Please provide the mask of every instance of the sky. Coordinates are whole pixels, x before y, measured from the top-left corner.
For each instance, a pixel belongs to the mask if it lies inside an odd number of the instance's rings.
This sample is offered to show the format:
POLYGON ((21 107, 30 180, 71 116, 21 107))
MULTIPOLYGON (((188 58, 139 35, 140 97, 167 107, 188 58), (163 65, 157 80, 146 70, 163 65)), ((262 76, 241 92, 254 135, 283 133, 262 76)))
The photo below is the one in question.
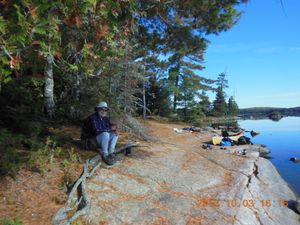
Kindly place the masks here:
MULTIPOLYGON (((206 51, 204 65, 206 68, 200 73, 206 77, 215 79, 221 72, 226 72, 229 86, 226 92, 228 96, 233 96, 240 108, 257 107, 295 107, 300 106, 300 0, 282 0, 283 6, 281 4, 280 0, 251 0, 239 8, 244 12, 238 24, 226 32, 221 33, 217 36, 209 36, 210 43, 206 51)), ((214 99, 215 94, 211 94, 209 98, 214 99)))

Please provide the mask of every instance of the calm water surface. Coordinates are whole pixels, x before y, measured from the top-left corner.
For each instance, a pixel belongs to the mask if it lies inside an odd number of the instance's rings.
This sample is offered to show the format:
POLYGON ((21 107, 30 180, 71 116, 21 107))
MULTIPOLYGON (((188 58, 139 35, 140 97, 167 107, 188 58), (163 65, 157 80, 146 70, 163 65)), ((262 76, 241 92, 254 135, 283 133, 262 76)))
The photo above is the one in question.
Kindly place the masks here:
MULTIPOLYGON (((252 130, 256 131, 260 133, 258 136, 251 138, 251 142, 258 144, 265 144, 269 150, 271 150, 270 156, 272 157, 271 162, 274 164, 281 175, 290 185, 295 192, 300 196, 300 163, 294 163, 290 161, 290 157, 295 157, 300 158, 300 117, 286 117, 277 122, 268 119, 264 120, 244 120, 238 121, 241 127, 251 131, 252 130)), ((246 136, 249 136, 250 134, 246 132, 246 136)))

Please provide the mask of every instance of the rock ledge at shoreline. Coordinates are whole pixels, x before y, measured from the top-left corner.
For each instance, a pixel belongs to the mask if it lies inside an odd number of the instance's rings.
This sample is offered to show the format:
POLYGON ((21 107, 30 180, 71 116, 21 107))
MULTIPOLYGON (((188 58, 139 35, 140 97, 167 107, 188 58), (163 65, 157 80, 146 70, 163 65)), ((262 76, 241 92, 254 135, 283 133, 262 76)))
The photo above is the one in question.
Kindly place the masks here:
POLYGON ((135 149, 131 156, 109 168, 104 165, 88 182, 87 187, 91 197, 91 212, 82 219, 89 224, 199 224, 270 225, 277 225, 281 224, 300 225, 300 217, 296 210, 297 196, 279 174, 271 162, 266 159, 259 157, 259 146, 233 146, 221 151, 219 146, 213 146, 213 150, 204 150, 200 146, 211 138, 211 134, 193 134, 189 133, 177 134, 173 131, 174 125, 151 122, 146 124, 161 141, 154 143, 144 143, 149 147, 135 149), (245 149, 247 154, 237 154, 245 149), (288 203, 289 207, 284 205, 288 203))

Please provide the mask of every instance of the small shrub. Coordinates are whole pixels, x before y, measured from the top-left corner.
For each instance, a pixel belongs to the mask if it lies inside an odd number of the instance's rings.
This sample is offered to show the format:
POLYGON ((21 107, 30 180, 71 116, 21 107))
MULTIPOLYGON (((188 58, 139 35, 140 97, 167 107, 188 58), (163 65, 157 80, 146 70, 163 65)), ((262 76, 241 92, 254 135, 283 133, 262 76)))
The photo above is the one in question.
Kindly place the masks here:
POLYGON ((20 158, 18 154, 17 153, 16 149, 22 146, 22 139, 25 138, 21 135, 17 135, 12 133, 6 129, 1 129, 0 132, 0 175, 5 175, 11 173, 12 175, 16 172, 20 165, 20 158))
POLYGON ((72 146, 70 150, 68 150, 69 158, 72 163, 80 161, 80 157, 79 154, 78 154, 75 152, 73 147, 72 146))
POLYGON ((17 219, 12 220, 14 219, 2 218, 0 218, 0 224, 3 225, 22 225, 22 224, 21 220, 17 219))
POLYGON ((7 148, 4 153, 1 154, 0 159, 0 175, 5 175, 11 173, 12 175, 16 173, 16 172, 19 167, 20 159, 16 152, 13 148, 7 148))
POLYGON ((45 145, 35 151, 31 152, 30 158, 29 161, 29 168, 30 168, 39 172, 44 173, 48 168, 54 162, 55 158, 60 156, 62 151, 62 148, 56 146, 56 142, 54 141, 49 137, 47 137, 45 145))
POLYGON ((43 147, 44 145, 43 141, 42 143, 41 140, 34 138, 26 138, 22 140, 22 144, 25 148, 29 150, 34 151, 43 147))
POLYGON ((62 163, 65 170, 69 169, 71 165, 70 161, 66 159, 64 159, 62 163))

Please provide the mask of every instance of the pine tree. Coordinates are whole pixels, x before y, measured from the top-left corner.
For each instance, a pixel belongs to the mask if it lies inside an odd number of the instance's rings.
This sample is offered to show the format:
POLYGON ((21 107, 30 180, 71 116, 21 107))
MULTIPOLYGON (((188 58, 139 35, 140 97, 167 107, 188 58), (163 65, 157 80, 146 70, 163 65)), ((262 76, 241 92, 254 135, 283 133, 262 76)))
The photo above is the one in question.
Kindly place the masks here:
POLYGON ((167 88, 166 89, 166 84, 165 80, 160 80, 158 79, 156 74, 153 74, 149 79, 149 81, 146 86, 146 102, 147 107, 153 115, 167 116, 170 114, 171 110, 171 103, 169 97, 169 92, 167 88))
POLYGON ((228 80, 226 79, 226 75, 227 76, 225 72, 224 72, 220 74, 219 74, 216 82, 217 86, 220 86, 222 90, 226 90, 224 89, 228 88, 228 80))
POLYGON ((216 92, 216 98, 214 102, 213 103, 213 109, 212 111, 214 116, 224 116, 228 114, 228 106, 225 100, 226 96, 225 89, 228 88, 228 81, 226 78, 226 73, 224 72, 220 74, 219 73, 217 80, 216 79, 216 83, 218 86, 216 92))
POLYGON ((208 116, 211 110, 211 101, 210 103, 209 98, 206 94, 204 90, 201 94, 200 98, 201 100, 199 104, 200 106, 200 108, 204 114, 204 115, 208 116))
POLYGON ((178 55, 174 56, 169 59, 170 66, 168 79, 171 93, 173 93, 173 110, 175 113, 178 105, 182 107, 189 107, 189 104, 193 102, 196 96, 203 90, 212 90, 211 84, 215 81, 205 78, 199 75, 199 72, 204 68, 201 66, 202 58, 202 54, 190 53, 189 55, 183 56, 178 55))
POLYGON ((140 14, 137 18, 140 37, 140 41, 144 43, 150 51, 149 52, 168 56, 169 65, 166 76, 169 82, 168 88, 173 102, 173 111, 176 112, 177 106, 185 106, 192 102, 197 94, 203 90, 211 89, 212 82, 207 78, 201 77, 199 72, 202 68, 203 54, 206 48, 208 41, 205 36, 212 33, 216 34, 226 30, 233 26, 239 20, 240 14, 236 9, 235 5, 246 1, 238 1, 234 0, 217 2, 213 1, 200 2, 194 1, 174 1, 166 2, 141 0, 139 3, 140 14))
POLYGON ((216 98, 213 103, 213 115, 216 116, 221 117, 219 116, 224 116, 226 115, 228 111, 227 104, 225 100, 224 93, 221 87, 222 86, 218 86, 216 94, 216 98))
POLYGON ((228 101, 228 115, 233 116, 237 116, 238 112, 239 112, 239 108, 236 102, 232 96, 231 96, 228 101))
MULTIPOLYGON (((29 77, 35 85, 25 90, 34 93, 38 89, 38 95, 45 100, 44 109, 50 117, 54 115, 54 111, 64 116, 79 117, 87 110, 87 106, 92 105, 101 99, 114 99, 123 107, 143 105, 136 96, 136 92, 142 90, 135 85, 153 86, 152 91, 157 98, 148 101, 158 113, 167 112, 171 101, 175 110, 179 107, 187 107, 187 111, 194 108, 195 98, 203 90, 210 89, 212 84, 210 79, 202 77, 200 73, 202 68, 203 56, 208 43, 207 34, 217 34, 230 28, 237 22, 240 16, 236 6, 246 0, 212 1, 151 1, 145 0, 111 1, 107 0, 101 1, 84 0, 80 1, 63 1, 53 0, 49 1, 22 0, 18 1, 0 1, 0 92, 4 85, 14 81, 18 77, 29 77), (142 75, 137 64, 138 59, 142 60, 150 55, 160 57, 164 56, 168 62, 167 66, 160 64, 159 59, 151 68, 146 65, 146 76, 142 75), (154 75, 147 74, 154 66, 161 67, 161 71, 153 71, 154 75), (124 59, 127 45, 130 57, 124 59), (129 71, 122 75, 122 70, 129 71), (158 99, 158 104, 151 104, 158 99), (154 79, 148 84, 150 77, 154 79)), ((42 107, 33 105, 30 107, 41 111, 42 107)), ((131 114, 132 110, 127 109, 122 111, 131 114)))

